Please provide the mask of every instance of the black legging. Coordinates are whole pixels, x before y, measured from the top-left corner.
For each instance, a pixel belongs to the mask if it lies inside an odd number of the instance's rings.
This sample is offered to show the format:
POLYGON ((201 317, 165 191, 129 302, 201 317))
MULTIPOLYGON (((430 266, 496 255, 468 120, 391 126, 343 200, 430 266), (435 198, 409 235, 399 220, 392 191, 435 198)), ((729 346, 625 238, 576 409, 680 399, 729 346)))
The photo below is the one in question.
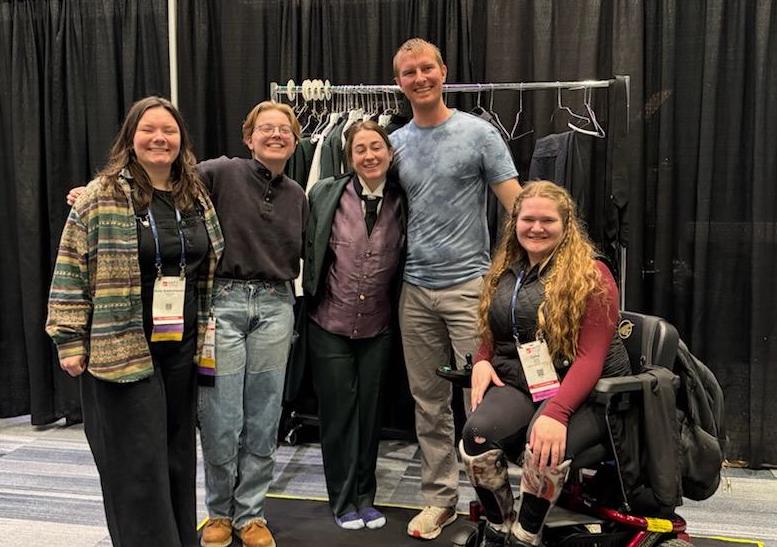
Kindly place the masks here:
MULTIPOLYGON (((491 386, 474 412, 469 416, 464 427, 462 437, 465 452, 470 456, 476 456, 493 449, 502 449, 509 455, 518 454, 529 437, 530 426, 539 414, 541 403, 534 403, 529 395, 511 386, 507 385, 503 387, 491 386)), ((583 403, 571 417, 568 424, 565 455, 564 459, 571 459, 584 450, 599 443, 603 439, 607 437, 607 428, 604 414, 588 403, 583 403)), ((479 487, 475 487, 489 521, 496 523, 502 523, 501 514, 492 493, 479 487)))

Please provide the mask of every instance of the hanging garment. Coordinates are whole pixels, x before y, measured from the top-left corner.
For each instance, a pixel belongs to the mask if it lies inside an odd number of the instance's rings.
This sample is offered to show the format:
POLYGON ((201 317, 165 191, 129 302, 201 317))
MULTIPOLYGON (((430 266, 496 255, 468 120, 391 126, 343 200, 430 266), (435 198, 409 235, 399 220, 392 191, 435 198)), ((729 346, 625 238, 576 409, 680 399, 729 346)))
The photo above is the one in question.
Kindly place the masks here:
POLYGON ((315 183, 321 179, 321 159, 324 148, 324 143, 328 134, 337 126, 341 118, 341 113, 331 113, 327 125, 318 135, 311 136, 311 142, 315 143, 316 147, 309 171, 307 182, 305 186, 306 194, 309 194, 310 190, 315 183))
POLYGON ((312 162, 315 149, 315 144, 312 143, 309 137, 303 137, 299 142, 293 155, 287 163, 285 172, 288 177, 297 182, 305 189, 308 179, 310 166, 312 162))
POLYGON ((344 155, 343 150, 345 139, 344 133, 350 119, 350 112, 348 116, 341 116, 337 123, 328 133, 324 140, 322 149, 320 171, 320 179, 338 176, 343 173, 344 155))
POLYGON ((585 222, 589 236, 603 254, 618 279, 622 273, 617 271, 620 227, 619 222, 619 208, 614 198, 607 172, 609 167, 608 162, 614 161, 607 152, 608 143, 601 139, 571 131, 548 135, 537 140, 531 161, 529 172, 529 180, 550 180, 567 189, 575 201, 580 216, 585 222))

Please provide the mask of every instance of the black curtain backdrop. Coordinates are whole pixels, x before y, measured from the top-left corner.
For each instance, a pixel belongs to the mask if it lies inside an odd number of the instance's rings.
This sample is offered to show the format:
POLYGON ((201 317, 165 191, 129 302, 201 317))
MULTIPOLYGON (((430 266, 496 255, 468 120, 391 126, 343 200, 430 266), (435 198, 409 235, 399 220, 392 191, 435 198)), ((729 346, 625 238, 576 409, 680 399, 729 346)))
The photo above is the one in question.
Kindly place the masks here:
POLYGON ((631 263, 632 280, 629 300, 642 309, 654 310, 674 321, 691 348, 714 370, 725 390, 732 456, 747 459, 752 466, 777 463, 777 399, 777 286, 775 273, 777 220, 775 185, 777 178, 777 56, 777 4, 770 1, 688 2, 678 0, 645 4, 645 80, 642 112, 644 172, 639 180, 642 196, 638 222, 643 234, 631 254, 639 254, 631 263))
MULTIPOLYGON (((179 101, 201 158, 247 154, 240 135, 241 119, 254 104, 269 97, 269 83, 325 77, 337 84, 392 82, 391 58, 398 44, 412 36, 422 36, 441 46, 452 82, 484 82, 601 79, 624 73, 630 76, 630 109, 615 108, 609 91, 594 91, 595 110, 608 128, 607 157, 621 160, 600 175, 612 178, 614 188, 628 188, 610 199, 624 206, 629 242, 626 275, 626 308, 662 315, 677 325, 691 349, 713 369, 726 391, 730 457, 748 460, 752 466, 777 463, 777 402, 771 394, 777 392, 777 291, 775 287, 777 144, 777 7, 775 0, 728 1, 534 0, 346 0, 240 1, 193 0, 178 3, 179 101), (628 120, 628 134, 616 129, 628 120)), ((58 2, 0 2, 2 73, 13 75, 0 91, 0 153, 3 159, 2 211, 9 221, 2 233, 7 258, 20 266, 2 274, 2 318, 1 415, 31 411, 37 424, 63 415, 71 394, 54 367, 42 329, 50 259, 67 210, 59 201, 66 188, 84 180, 100 164, 117 121, 133 98, 155 91, 167 92, 166 7, 161 1, 131 10, 125 4, 77 2, 63 6, 58 2)), ((556 101, 555 91, 524 93, 525 126, 535 133, 510 145, 524 175, 535 139, 563 127, 565 119, 550 120, 556 101)), ((518 106, 518 93, 496 92, 493 103, 504 124, 511 128, 518 106)), ((450 95, 449 104, 469 109, 474 96, 450 95)), ((563 102, 579 105, 582 94, 568 91, 563 102)))
POLYGON ((113 2, 42 0, 0 2, 0 111, 0 217, 4 219, 0 243, 4 252, 0 283, 0 417, 31 413, 33 424, 45 424, 63 417, 72 420, 80 419, 78 384, 59 369, 52 344, 44 331, 49 280, 60 236, 69 209, 63 199, 69 188, 85 183, 104 162, 108 148, 130 103, 148 94, 169 95, 166 2, 145 0, 113 2))

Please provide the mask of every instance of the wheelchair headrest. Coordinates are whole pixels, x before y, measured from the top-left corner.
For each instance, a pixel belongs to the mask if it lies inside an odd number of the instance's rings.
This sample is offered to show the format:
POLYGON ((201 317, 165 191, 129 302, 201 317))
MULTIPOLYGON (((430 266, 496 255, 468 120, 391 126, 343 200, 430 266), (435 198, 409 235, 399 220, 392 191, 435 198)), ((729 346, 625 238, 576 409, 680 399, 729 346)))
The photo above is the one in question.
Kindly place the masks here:
POLYGON ((636 312, 622 311, 618 329, 618 333, 623 342, 629 356, 632 370, 635 374, 640 372, 645 365, 661 366, 673 370, 674 363, 679 343, 679 335, 675 327, 660 317, 642 314, 636 312))

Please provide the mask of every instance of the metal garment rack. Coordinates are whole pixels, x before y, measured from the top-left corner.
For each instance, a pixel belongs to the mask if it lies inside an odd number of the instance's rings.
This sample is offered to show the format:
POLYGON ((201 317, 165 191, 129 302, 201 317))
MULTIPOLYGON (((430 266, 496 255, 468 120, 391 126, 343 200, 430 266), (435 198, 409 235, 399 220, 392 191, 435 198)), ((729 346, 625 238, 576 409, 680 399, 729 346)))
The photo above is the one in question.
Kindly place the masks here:
MULTIPOLYGON (((443 84, 443 93, 455 92, 474 93, 508 90, 523 92, 533 90, 609 88, 613 84, 620 80, 624 82, 626 93, 626 131, 628 135, 628 121, 630 117, 630 75, 620 75, 611 79, 597 80, 531 82, 489 83, 471 83, 443 84)), ((328 92, 328 97, 321 93, 316 98, 304 100, 320 101, 329 100, 335 95, 363 95, 392 93, 401 95, 401 90, 398 85, 367 85, 363 84, 347 85, 331 85, 328 80, 324 82, 317 80, 322 89, 328 92)), ((285 95, 289 101, 294 101, 298 96, 303 94, 303 86, 307 93, 311 92, 309 86, 297 85, 290 79, 287 84, 270 83, 270 97, 273 102, 278 102, 279 98, 285 95)), ((625 284, 626 248, 621 246, 619 259, 621 275, 620 280, 620 309, 625 309, 625 284)))
MULTIPOLYGON (((476 93, 486 91, 508 90, 521 91, 548 89, 566 89, 607 88, 617 80, 610 79, 606 80, 591 80, 540 82, 485 83, 443 84, 443 93, 454 92, 476 93)), ((357 94, 402 93, 398 85, 376 85, 356 84, 354 85, 330 85, 327 89, 333 94, 353 95, 357 94)), ((299 95, 303 93, 303 85, 297 85, 290 81, 291 85, 274 82, 270 82, 270 96, 272 101, 277 102, 281 96, 299 95)))

